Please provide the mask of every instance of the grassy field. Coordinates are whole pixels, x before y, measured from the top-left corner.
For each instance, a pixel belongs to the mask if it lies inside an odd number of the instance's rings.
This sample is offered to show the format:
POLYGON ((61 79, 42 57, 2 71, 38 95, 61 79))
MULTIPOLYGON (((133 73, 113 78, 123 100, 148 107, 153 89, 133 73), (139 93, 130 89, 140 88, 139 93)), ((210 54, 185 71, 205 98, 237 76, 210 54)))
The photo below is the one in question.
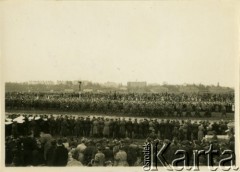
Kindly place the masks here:
POLYGON ((7 109, 6 114, 13 114, 11 113, 20 114, 28 114, 51 115, 65 115, 84 116, 90 116, 90 117, 94 116, 115 117, 121 117, 130 118, 128 117, 135 118, 151 118, 156 119, 154 118, 161 119, 178 119, 180 118, 184 120, 184 119, 201 120, 209 120, 213 121, 224 120, 234 120, 234 113, 227 113, 227 117, 221 117, 221 113, 215 112, 212 113, 212 117, 203 117, 203 113, 201 113, 202 117, 197 117, 191 116, 193 117, 189 117, 181 116, 183 117, 172 116, 168 117, 168 116, 157 117, 145 116, 141 116, 126 114, 107 114, 99 113, 81 112, 72 112, 66 111, 68 112, 60 111, 46 111, 36 110, 38 111, 32 110, 8 110, 7 109))

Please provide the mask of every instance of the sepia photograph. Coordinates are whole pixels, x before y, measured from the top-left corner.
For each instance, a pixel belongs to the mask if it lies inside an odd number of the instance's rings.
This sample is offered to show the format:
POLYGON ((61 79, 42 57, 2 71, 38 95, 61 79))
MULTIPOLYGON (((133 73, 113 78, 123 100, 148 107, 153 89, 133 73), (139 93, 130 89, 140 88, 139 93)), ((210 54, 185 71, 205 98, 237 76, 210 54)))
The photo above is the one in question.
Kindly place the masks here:
POLYGON ((169 171, 200 170, 205 167, 212 171, 220 170, 231 171, 238 171, 239 115, 238 101, 239 85, 239 43, 239 3, 233 0, 181 1, 67 1, 0 1, 1 31, 1 42, 2 102, 2 132, 1 147, 4 170, 33 167, 32 170, 45 167, 83 167, 87 171, 95 167, 126 167, 142 171, 156 171, 162 168, 169 171))

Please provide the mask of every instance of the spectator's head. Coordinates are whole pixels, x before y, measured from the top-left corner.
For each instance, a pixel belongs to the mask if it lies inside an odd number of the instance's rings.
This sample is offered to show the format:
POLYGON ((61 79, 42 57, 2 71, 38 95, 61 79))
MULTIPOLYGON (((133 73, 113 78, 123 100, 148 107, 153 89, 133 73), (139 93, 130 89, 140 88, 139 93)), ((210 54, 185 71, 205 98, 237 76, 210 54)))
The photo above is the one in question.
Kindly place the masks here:
POLYGON ((41 136, 45 134, 44 131, 41 131, 40 133, 40 137, 41 136))
POLYGON ((63 143, 62 139, 58 139, 57 142, 57 146, 62 146, 63 144, 63 143))
POLYGON ((77 145, 77 141, 73 141, 70 143, 70 147, 74 148, 77 147, 78 143, 77 145))
POLYGON ((97 149, 97 151, 102 152, 103 149, 102 146, 98 146, 97 149))
POLYGON ((56 140, 52 140, 51 142, 51 146, 56 146, 57 143, 56 140))
POLYGON ((88 140, 86 143, 87 147, 88 146, 94 145, 94 144, 93 140, 88 140))
POLYGON ((79 151, 75 149, 72 153, 72 158, 76 160, 78 160, 79 156, 79 151))
POLYGON ((63 143, 67 143, 68 142, 67 138, 63 138, 62 142, 63 140, 63 143))
POLYGON ((81 143, 85 144, 87 141, 87 139, 83 137, 81 140, 81 143))
POLYGON ((194 144, 196 145, 200 145, 202 143, 198 140, 194 140, 194 144))
POLYGON ((28 131, 27 134, 29 137, 33 137, 33 132, 32 131, 28 131))

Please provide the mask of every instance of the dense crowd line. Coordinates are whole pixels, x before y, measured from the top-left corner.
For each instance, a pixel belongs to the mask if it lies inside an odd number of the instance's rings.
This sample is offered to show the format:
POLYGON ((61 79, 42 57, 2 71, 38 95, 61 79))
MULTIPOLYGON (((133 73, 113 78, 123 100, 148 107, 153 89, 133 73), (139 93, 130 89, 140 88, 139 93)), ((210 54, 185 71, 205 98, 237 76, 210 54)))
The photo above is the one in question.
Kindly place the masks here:
POLYGON ((5 95, 6 109, 15 109, 32 110, 55 110, 66 111, 89 112, 96 112, 106 114, 118 113, 123 114, 141 116, 153 116, 157 117, 172 116, 188 116, 200 117, 205 116, 210 117, 213 112, 220 112, 223 116, 234 111, 234 94, 195 94, 197 93, 189 94, 183 94, 185 93, 177 94, 163 93, 159 94, 143 93, 119 93, 115 92, 111 93, 80 93, 82 94, 74 93, 31 93, 9 92, 5 95))
MULTIPOLYGON (((181 149, 188 151, 190 154, 194 149, 201 150, 201 149, 208 150, 209 144, 212 143, 216 149, 220 150, 229 149, 234 151, 234 131, 231 121, 225 121, 211 122, 204 120, 193 121, 189 120, 149 119, 135 119, 96 117, 80 117, 69 115, 26 115, 10 114, 6 116, 5 124, 6 144, 6 156, 5 163, 10 166, 102 166, 143 166, 143 142, 139 144, 139 140, 145 140, 147 137, 147 142, 159 142, 160 148, 164 143, 171 142, 171 146, 170 151, 166 153, 166 159, 169 161, 173 160, 174 150, 181 149), (217 135, 224 135, 228 134, 226 141, 219 141, 217 135), (204 137, 210 135, 214 136, 209 140, 204 137)), ((206 165, 207 161, 205 156, 200 159, 200 165, 206 165)), ((222 156, 215 156, 214 163, 222 156)))

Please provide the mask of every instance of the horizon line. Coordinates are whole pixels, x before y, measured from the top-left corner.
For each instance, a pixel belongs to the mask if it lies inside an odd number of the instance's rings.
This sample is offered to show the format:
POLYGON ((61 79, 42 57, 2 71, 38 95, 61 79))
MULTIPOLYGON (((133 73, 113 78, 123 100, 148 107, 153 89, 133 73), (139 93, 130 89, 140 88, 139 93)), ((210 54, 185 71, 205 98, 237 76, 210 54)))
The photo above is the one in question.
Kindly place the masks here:
POLYGON ((16 83, 21 84, 21 83, 38 82, 53 82, 55 85, 57 81, 64 82, 72 82, 77 81, 88 82, 100 84, 113 83, 118 84, 127 85, 128 82, 146 82, 147 85, 150 85, 155 84, 160 86, 169 85, 179 86, 190 85, 195 85, 200 86, 198 85, 209 86, 213 86, 226 87, 234 89, 236 87, 234 86, 221 85, 220 82, 213 84, 195 83, 183 83, 179 84, 169 83, 165 81, 161 82, 151 82, 139 80, 123 82, 107 81, 100 81, 102 82, 97 81, 93 81, 89 80, 80 79, 78 80, 36 80, 20 81, 6 81, 3 83, 16 83), (127 84, 122 84, 125 83, 127 84))

